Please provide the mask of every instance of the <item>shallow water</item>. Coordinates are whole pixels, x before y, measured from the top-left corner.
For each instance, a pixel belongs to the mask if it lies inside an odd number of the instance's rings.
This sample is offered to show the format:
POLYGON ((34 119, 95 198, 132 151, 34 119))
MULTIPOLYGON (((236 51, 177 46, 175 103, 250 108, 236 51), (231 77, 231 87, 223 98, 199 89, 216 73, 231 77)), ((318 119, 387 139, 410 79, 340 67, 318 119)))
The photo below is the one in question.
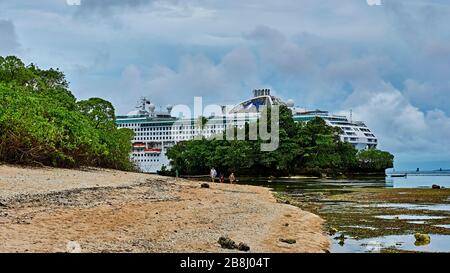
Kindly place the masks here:
MULTIPOLYGON (((274 179, 269 183, 263 179, 256 179, 239 182, 242 183, 269 187, 276 191, 285 193, 293 197, 303 196, 305 194, 319 194, 326 192, 330 194, 337 193, 342 193, 342 190, 354 188, 430 188, 434 184, 450 188, 450 176, 440 176, 436 177, 424 176, 409 176, 405 178, 390 178, 350 180, 316 179, 307 179, 303 178, 293 179, 286 178, 282 179, 274 179)), ((378 252, 383 249, 393 247, 401 250, 431 252, 450 252, 450 235, 431 234, 431 244, 424 246, 415 246, 415 241, 414 234, 406 234, 404 235, 392 235, 359 240, 352 238, 348 238, 345 242, 343 246, 339 245, 339 239, 334 239, 337 235, 331 236, 333 244, 330 252, 378 252)), ((383 203, 364 205, 348 202, 321 201, 322 206, 320 213, 329 213, 347 211, 359 208, 369 207, 393 209, 398 210, 404 210, 405 214, 391 215, 383 215, 375 216, 384 219, 397 219, 404 220, 412 224, 426 224, 428 220, 444 219, 446 216, 421 215, 407 214, 408 210, 421 210, 433 212, 450 212, 450 203, 434 204, 387 203, 383 203)), ((376 230, 376 227, 360 225, 349 225, 345 227, 373 230, 376 230)), ((450 228, 450 225, 436 225, 434 226, 445 228, 450 228)), ((399 229, 393 226, 384 228, 390 230, 399 229)), ((447 200, 450 201, 450 196, 447 200)))
POLYGON ((381 204, 361 205, 357 206, 360 207, 365 207, 386 208, 393 208, 421 210, 436 211, 450 211, 450 204, 434 204, 430 205, 424 204, 418 204, 398 203, 379 203, 381 204))
POLYGON ((346 239, 343 245, 339 245, 338 241, 334 240, 331 249, 331 253, 346 253, 353 252, 351 253, 364 252, 379 252, 383 249, 392 247, 408 251, 435 252, 450 252, 450 236, 433 234, 430 235, 431 240, 430 244, 421 246, 415 245, 415 237, 412 235, 395 235, 380 237, 358 240, 351 238, 346 239))
POLYGON ((415 224, 424 224, 428 222, 424 221, 408 221, 408 223, 415 224))
POLYGON ((450 175, 429 176, 417 175, 409 175, 406 177, 386 177, 386 185, 391 187, 398 188, 415 188, 430 187, 434 184, 445 187, 446 188, 450 188, 450 175))
POLYGON ((440 219, 444 219, 448 217, 442 216, 437 216, 419 215, 409 215, 403 214, 405 215, 384 215, 374 216, 375 218, 391 220, 397 219, 402 220, 427 220, 440 219))
POLYGON ((450 229, 450 224, 445 224, 447 225, 443 224, 445 225, 435 225, 436 227, 440 227, 448 229, 450 229))
POLYGON ((344 228, 351 228, 366 229, 373 230, 377 230, 377 228, 369 226, 363 226, 352 225, 348 226, 341 226, 344 228))

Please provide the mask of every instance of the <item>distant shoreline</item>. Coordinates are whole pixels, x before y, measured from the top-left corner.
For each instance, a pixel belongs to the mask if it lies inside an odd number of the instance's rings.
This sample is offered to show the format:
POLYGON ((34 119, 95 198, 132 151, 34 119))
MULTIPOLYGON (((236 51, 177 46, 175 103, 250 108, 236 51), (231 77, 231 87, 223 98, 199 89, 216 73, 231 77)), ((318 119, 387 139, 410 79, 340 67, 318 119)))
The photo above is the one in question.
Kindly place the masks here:
MULTIPOLYGON (((310 174, 299 174, 288 176, 273 176, 267 175, 261 176, 244 174, 243 176, 238 173, 236 173, 238 181, 241 179, 265 179, 269 180, 274 179, 324 179, 328 178, 332 179, 361 178, 385 178, 386 174, 382 172, 368 172, 364 173, 358 172, 353 173, 343 173, 334 175, 330 175, 324 174, 322 176, 310 174)), ((189 179, 211 181, 210 175, 206 174, 199 174, 197 175, 181 175, 178 177, 189 179)), ((175 177, 171 174, 166 177, 175 177)), ((225 177, 225 181, 227 181, 227 177, 225 177)))

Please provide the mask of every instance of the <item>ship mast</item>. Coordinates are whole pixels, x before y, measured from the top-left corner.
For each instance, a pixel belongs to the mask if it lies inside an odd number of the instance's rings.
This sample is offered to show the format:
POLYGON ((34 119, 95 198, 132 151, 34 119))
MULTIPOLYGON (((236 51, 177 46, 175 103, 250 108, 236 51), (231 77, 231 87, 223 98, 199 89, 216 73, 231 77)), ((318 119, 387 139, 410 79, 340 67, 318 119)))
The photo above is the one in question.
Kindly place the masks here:
POLYGON ((145 97, 141 97, 138 103, 138 106, 136 108, 140 109, 140 112, 143 113, 147 113, 146 106, 147 104, 151 104, 151 102, 145 97))

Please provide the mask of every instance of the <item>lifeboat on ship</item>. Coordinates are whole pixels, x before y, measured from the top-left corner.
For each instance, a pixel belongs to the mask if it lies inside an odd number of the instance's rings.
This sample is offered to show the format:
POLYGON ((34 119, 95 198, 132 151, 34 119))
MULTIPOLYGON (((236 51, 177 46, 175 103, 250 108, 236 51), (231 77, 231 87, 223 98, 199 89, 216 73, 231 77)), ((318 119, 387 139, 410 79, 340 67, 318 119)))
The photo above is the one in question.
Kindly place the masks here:
POLYGON ((145 144, 143 143, 134 143, 133 146, 135 148, 145 148, 145 144))
POLYGON ((143 152, 148 153, 161 153, 161 149, 157 148, 148 148, 143 150, 145 151, 143 152))

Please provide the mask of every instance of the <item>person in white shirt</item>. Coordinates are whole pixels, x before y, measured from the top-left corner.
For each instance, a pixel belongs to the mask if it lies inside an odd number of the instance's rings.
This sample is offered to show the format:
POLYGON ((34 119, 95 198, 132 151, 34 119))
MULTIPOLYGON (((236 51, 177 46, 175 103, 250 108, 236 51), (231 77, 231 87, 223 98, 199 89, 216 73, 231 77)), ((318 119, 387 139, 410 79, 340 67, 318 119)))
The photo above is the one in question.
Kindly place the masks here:
POLYGON ((217 172, 213 167, 210 172, 210 174, 213 184, 215 181, 215 179, 217 175, 217 172))
POLYGON ((236 182, 236 178, 234 174, 235 173, 231 173, 229 177, 230 184, 235 184, 236 182))

